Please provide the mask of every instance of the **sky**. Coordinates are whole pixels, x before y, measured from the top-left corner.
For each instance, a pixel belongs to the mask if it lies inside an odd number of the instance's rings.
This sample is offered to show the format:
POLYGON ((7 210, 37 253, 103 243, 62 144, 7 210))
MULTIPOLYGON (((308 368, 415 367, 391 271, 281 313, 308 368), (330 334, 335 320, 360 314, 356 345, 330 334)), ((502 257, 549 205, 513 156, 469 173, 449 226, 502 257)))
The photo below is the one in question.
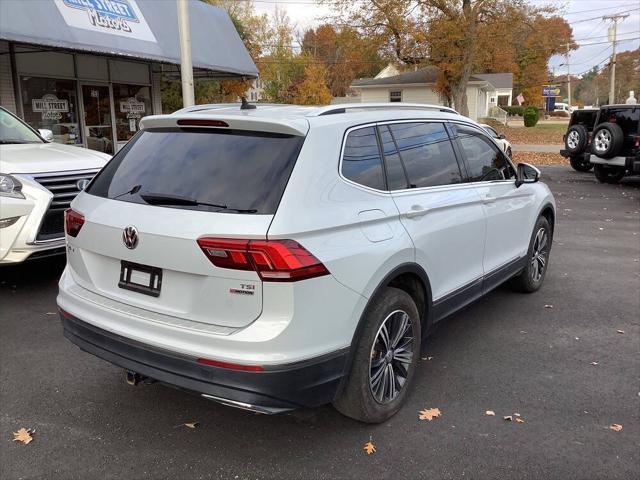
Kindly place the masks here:
MULTIPOLYGON (((602 66, 609 60, 612 50, 606 34, 611 21, 604 21, 601 16, 627 11, 630 16, 618 23, 618 52, 640 48, 640 3, 636 0, 528 0, 535 5, 553 5, 560 8, 560 15, 570 23, 573 29, 573 36, 577 44, 582 45, 578 49, 571 52, 569 58, 569 70, 572 75, 585 73, 594 66, 602 66)), ((257 11, 272 14, 276 6, 285 10, 298 30, 303 31, 322 22, 322 18, 330 13, 330 8, 313 0, 252 0, 257 11)), ((555 56, 550 59, 549 66, 555 69, 556 75, 567 74, 566 60, 565 56, 555 56)))

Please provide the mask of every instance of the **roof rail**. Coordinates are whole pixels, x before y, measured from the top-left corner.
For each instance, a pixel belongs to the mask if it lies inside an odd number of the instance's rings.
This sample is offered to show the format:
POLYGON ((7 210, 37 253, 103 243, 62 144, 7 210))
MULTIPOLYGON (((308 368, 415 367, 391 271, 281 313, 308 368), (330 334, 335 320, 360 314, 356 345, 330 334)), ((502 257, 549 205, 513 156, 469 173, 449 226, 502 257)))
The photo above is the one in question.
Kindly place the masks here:
POLYGON ((459 113, 452 108, 440 105, 413 103, 404 103, 400 102, 396 103, 385 103, 379 102, 375 103, 371 103, 354 103, 330 105, 316 109, 310 116, 319 116, 345 113, 349 110, 364 110, 368 109, 391 110, 404 109, 421 110, 438 111, 448 113, 458 114, 459 113))

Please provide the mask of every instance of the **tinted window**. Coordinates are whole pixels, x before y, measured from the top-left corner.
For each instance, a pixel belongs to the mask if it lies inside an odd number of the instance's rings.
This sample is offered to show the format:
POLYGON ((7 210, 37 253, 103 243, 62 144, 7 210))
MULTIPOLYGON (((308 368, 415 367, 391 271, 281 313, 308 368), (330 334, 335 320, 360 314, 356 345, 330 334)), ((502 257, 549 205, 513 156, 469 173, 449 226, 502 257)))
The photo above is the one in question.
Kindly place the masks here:
POLYGON ((634 135, 640 132, 640 106, 636 107, 610 108, 604 108, 601 113, 599 121, 600 123, 607 122, 612 122, 618 124, 622 129, 626 137, 627 136, 634 135))
POLYGON ((146 203, 140 195, 175 196, 213 205, 178 205, 181 208, 238 213, 237 209, 250 213, 271 214, 275 212, 303 142, 303 137, 232 130, 204 130, 153 129, 143 131, 132 139, 105 167, 88 189, 89 194, 136 203, 146 203), (135 186, 140 185, 139 190, 132 194, 124 194, 135 186))
POLYGON ((468 164, 470 181, 482 181, 501 180, 511 177, 510 166, 498 149, 492 142, 481 133, 474 130, 463 127, 457 127, 457 131, 459 142, 468 164))
POLYGON ((499 134, 491 127, 487 125, 483 125, 483 127, 488 133, 492 138, 499 138, 499 134))
POLYGON ((388 186, 389 190, 396 190, 408 188, 408 184, 404 170, 394 141, 387 125, 379 127, 386 169, 388 186))
POLYGON ((405 167, 409 181, 412 187, 422 187, 452 184, 461 182, 461 173, 449 138, 443 124, 437 123, 397 123, 389 126, 400 153, 400 157, 405 167))
POLYGON ((344 150, 342 166, 342 173, 344 177, 356 183, 373 188, 381 190, 386 190, 385 185, 379 148, 376 133, 374 126, 351 131, 347 137, 344 150))
POLYGON ((582 125, 586 127, 588 131, 592 130, 595 124, 596 118, 599 110, 584 110, 582 111, 575 111, 572 116, 570 124, 573 125, 582 125))

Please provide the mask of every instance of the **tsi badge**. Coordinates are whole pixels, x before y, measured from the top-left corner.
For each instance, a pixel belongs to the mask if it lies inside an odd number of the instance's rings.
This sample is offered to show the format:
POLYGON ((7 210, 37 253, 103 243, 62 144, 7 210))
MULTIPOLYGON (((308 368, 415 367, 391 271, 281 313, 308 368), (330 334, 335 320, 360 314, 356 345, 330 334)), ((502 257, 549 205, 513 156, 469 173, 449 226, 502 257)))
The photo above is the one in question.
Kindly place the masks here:
POLYGON ((248 295, 254 295, 255 293, 255 288, 256 288, 255 284, 240 284, 240 288, 230 288, 229 291, 231 294, 248 295))
POLYGON ((123 230, 122 239, 125 246, 129 249, 135 249, 138 243, 138 232, 135 226, 128 226, 123 230))

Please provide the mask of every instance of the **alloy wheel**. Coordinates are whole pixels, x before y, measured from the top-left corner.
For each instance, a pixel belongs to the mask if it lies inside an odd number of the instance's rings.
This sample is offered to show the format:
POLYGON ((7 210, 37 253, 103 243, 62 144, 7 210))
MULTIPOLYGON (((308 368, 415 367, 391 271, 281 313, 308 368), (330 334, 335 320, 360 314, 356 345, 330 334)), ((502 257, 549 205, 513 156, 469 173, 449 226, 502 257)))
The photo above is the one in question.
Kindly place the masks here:
POLYGON ((579 136, 578 132, 574 131, 572 131, 568 134, 567 141, 567 145, 570 149, 574 149, 577 148, 579 141, 579 136))
POLYGON ((605 129, 601 129, 597 134, 594 143, 596 151, 600 152, 604 152, 608 150, 612 140, 610 132, 605 129))
POLYGON ((536 283, 540 281, 544 273, 546 267, 548 256, 548 234, 545 228, 540 228, 535 237, 533 248, 533 253, 531 261, 531 270, 532 280, 536 283))
POLYGON ((388 315, 382 323, 375 337, 371 351, 369 369, 370 389, 377 403, 385 404, 394 400, 400 393, 406 382, 409 370, 413 360, 415 342, 413 335, 412 320, 407 312, 400 310, 396 310, 388 315))

